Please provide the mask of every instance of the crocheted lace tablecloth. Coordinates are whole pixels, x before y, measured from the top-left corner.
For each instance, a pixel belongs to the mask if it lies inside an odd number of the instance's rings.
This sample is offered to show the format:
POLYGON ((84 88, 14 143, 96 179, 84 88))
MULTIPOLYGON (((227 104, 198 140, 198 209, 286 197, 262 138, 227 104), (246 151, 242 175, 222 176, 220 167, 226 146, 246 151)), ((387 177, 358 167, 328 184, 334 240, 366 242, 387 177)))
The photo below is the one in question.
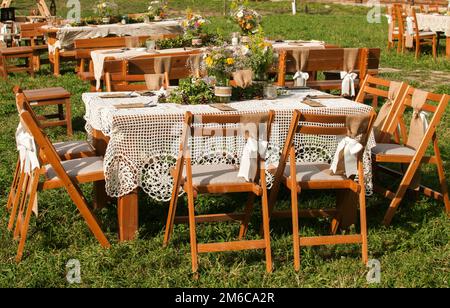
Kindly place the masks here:
MULTIPOLYGON (((84 93, 82 99, 86 108, 85 120, 87 133, 91 134, 93 129, 98 130, 110 138, 104 160, 104 166, 107 194, 114 197, 119 197, 127 194, 139 187, 155 200, 162 201, 170 200, 172 189, 172 180, 169 169, 175 164, 178 153, 185 111, 189 111, 195 114, 219 114, 223 112, 208 105, 193 105, 159 104, 153 107, 122 109, 115 108, 114 105, 121 104, 148 103, 156 101, 156 97, 110 98, 99 98, 106 93, 84 93)), ((261 112, 272 110, 276 112, 267 154, 267 165, 277 165, 288 132, 293 110, 298 109, 306 113, 338 115, 369 113, 373 108, 343 98, 325 99, 318 99, 325 107, 311 107, 301 102, 306 95, 320 95, 325 93, 313 90, 292 91, 290 95, 280 97, 274 100, 256 100, 240 102, 234 102, 230 104, 239 114, 261 112)), ((194 137, 191 144, 192 164, 213 164, 221 163, 238 164, 245 141, 242 137, 224 136, 204 138, 194 137)), ((338 141, 337 136, 312 136, 298 135, 295 140, 298 161, 321 162, 330 162, 335 154, 338 141)), ((376 145, 372 133, 364 157, 366 189, 369 195, 372 191, 370 149, 376 145)), ((273 177, 268 173, 268 183, 272 183, 273 177)))
POLYGON ((421 31, 422 30, 437 32, 444 32, 447 37, 450 37, 450 16, 443 15, 423 14, 417 14, 417 22, 421 31))

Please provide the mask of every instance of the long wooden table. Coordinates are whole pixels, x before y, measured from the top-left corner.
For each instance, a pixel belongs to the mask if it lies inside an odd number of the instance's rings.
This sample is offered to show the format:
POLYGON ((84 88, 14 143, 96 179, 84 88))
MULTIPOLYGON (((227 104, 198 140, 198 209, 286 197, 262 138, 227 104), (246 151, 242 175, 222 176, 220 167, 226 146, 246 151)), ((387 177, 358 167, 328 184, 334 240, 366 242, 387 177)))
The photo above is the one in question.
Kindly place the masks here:
MULTIPOLYGON (((88 126, 91 126, 90 133, 98 155, 104 155, 108 147, 108 152, 104 160, 108 164, 114 160, 114 164, 121 163, 115 158, 125 156, 137 169, 141 169, 133 160, 150 154, 145 154, 146 150, 154 152, 156 148, 149 148, 150 144, 161 138, 170 138, 158 144, 164 147, 168 144, 177 143, 178 135, 167 134, 167 125, 177 125, 178 121, 182 121, 185 109, 197 114, 202 111, 209 113, 218 111, 207 105, 192 105, 188 106, 169 104, 163 104, 153 108, 133 109, 126 110, 122 109, 111 109, 118 102, 110 99, 97 99, 102 93, 85 93, 82 98, 86 105, 88 126), (99 110, 103 125, 97 126, 93 117, 97 118, 95 109, 99 110), (135 131, 139 131, 140 136, 137 140, 133 136, 135 131), (165 132, 158 129, 159 124, 166 128, 165 132), (147 136, 147 134, 154 129, 149 127, 154 127, 156 131, 147 136), (112 111, 111 115, 106 115, 107 110, 112 111), (121 153, 115 152, 124 150, 128 153, 121 153), (141 126, 146 128, 146 132, 142 131, 141 126), (124 145, 125 140, 129 141, 124 145)), ((274 109, 277 113, 280 120, 277 125, 281 125, 278 135, 274 137, 274 142, 282 143, 286 123, 288 124, 293 109, 308 110, 313 113, 315 109, 301 103, 301 98, 306 94, 303 90, 293 95, 281 98, 275 101, 253 101, 232 103, 231 106, 240 110, 247 111, 274 109)), ((118 213, 119 237, 121 241, 134 239, 139 228, 138 209, 138 190, 143 189, 138 182, 137 188, 128 187, 122 194, 113 188, 115 194, 118 198, 118 213)), ((353 224, 356 218, 357 196, 346 191, 341 191, 336 200, 336 209, 339 213, 338 217, 339 225, 345 228, 353 224)), ((330 100, 321 100, 326 106, 327 113, 334 114, 348 114, 366 112, 372 108, 365 105, 356 103, 342 98, 330 100)), ((100 202, 105 194, 105 186, 100 185, 96 187, 100 202)), ((323 151, 328 151, 326 144, 321 142, 320 146, 323 151)), ((155 156, 150 156, 155 164, 164 164, 164 162, 155 161, 155 156)), ((152 182, 145 185, 154 185, 155 189, 161 184, 152 182)), ((118 175, 114 170, 112 177, 121 176, 121 170, 118 175)), ((308 93, 317 94, 322 92, 312 90, 308 93)), ((123 99, 123 103, 130 103, 130 99, 123 99)), ((161 177, 165 177, 166 170, 162 170, 161 177)), ((149 100, 143 96, 142 100, 149 100)), ((109 178, 106 173, 106 182, 109 178)), ((151 190, 157 193, 160 191, 151 190)), ((98 206, 102 206, 101 202, 98 206)))
POLYGON ((165 21, 139 24, 128 24, 124 25, 120 24, 97 25, 78 27, 58 27, 42 26, 41 31, 46 34, 49 47, 49 59, 53 66, 53 72, 56 77, 60 74, 60 62, 62 57, 75 57, 75 52, 73 46, 75 39, 86 39, 99 37, 116 36, 148 36, 160 34, 182 33, 182 29, 178 21, 174 20, 165 21))

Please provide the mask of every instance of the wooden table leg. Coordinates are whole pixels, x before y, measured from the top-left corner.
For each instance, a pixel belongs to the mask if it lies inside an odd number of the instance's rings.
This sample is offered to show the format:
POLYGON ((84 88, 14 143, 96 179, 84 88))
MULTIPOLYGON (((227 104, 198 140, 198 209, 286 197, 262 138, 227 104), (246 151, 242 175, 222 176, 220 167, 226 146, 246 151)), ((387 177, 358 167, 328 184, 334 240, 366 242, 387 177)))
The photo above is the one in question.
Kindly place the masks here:
POLYGON ((356 223, 357 219, 357 212, 359 201, 358 194, 350 190, 338 190, 336 200, 336 206, 338 213, 332 221, 331 231, 334 235, 339 229, 343 230, 347 229, 352 225, 356 223))
MULTIPOLYGON (((105 207, 108 199, 109 199, 106 193, 105 186, 105 181, 99 181, 94 184, 94 209, 100 209, 105 207)), ((96 151, 96 155, 100 156, 104 156, 109 140, 110 139, 100 131, 93 129, 92 135, 93 141, 93 146, 96 151)))
POLYGON ((96 150, 96 155, 100 156, 104 156, 106 152, 107 146, 109 142, 109 137, 105 136, 101 131, 93 129, 92 131, 92 135, 93 141, 92 139, 94 149, 96 150))
POLYGON ((119 235, 119 241, 126 241, 135 239, 138 229, 138 192, 136 188, 134 191, 118 199, 118 213, 119 235))

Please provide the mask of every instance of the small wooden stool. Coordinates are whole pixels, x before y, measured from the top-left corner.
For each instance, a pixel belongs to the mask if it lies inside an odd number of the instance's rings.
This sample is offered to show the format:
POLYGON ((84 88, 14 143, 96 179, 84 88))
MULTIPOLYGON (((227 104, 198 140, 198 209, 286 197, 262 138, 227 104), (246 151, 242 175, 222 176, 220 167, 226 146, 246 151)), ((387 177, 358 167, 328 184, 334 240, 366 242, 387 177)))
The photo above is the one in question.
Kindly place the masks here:
POLYGON ((9 72, 16 72, 25 71, 29 73, 34 78, 33 53, 33 48, 25 46, 20 47, 0 48, 0 72, 5 81, 9 72), (23 65, 12 64, 8 64, 8 59, 25 59, 25 66, 23 65))
POLYGON ((58 105, 58 113, 49 115, 41 116, 39 118, 43 127, 47 127, 62 126, 66 125, 67 129, 67 135, 71 137, 73 133, 72 129, 71 114, 71 108, 70 99, 71 95, 68 91, 61 87, 56 87, 52 88, 45 88, 33 90, 22 90, 25 96, 32 107, 46 106, 53 105, 58 105), (57 121, 48 121, 53 118, 57 118, 57 121), (65 115, 63 108, 64 104, 66 110, 65 115))

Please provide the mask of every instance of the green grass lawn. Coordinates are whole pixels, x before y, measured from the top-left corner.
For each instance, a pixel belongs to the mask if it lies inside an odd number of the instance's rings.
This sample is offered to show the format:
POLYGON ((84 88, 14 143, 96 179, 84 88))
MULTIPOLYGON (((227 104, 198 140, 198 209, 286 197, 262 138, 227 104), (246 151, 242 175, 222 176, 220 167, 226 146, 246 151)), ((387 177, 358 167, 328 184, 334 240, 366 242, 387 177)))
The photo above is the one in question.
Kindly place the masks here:
MULTIPOLYGON (((187 226, 176 226, 173 241, 169 248, 163 249, 162 242, 167 204, 154 202, 144 195, 140 195, 140 228, 138 241, 117 244, 116 204, 112 204, 97 213, 113 246, 106 251, 98 245, 67 195, 62 189, 43 193, 39 195, 40 216, 32 221, 23 261, 19 265, 14 262, 16 246, 6 229, 7 215, 5 208, 0 206, 0 287, 274 287, 450 287, 450 223, 443 210, 443 204, 420 196, 416 203, 408 200, 402 204, 390 228, 379 225, 389 202, 377 195, 368 198, 369 257, 380 260, 382 268, 381 284, 368 284, 366 280, 367 268, 360 262, 359 246, 339 246, 301 249, 302 270, 297 274, 293 269, 290 220, 279 220, 272 223, 272 245, 275 270, 269 276, 265 271, 263 251, 220 253, 200 255, 200 279, 196 281, 191 278, 189 235, 187 226), (66 262, 73 258, 80 260, 82 280, 81 285, 69 285, 65 278, 66 262)), ((264 25, 266 35, 275 38, 322 40, 347 47, 353 46, 382 47, 382 67, 396 69, 382 75, 387 78, 405 80, 418 87, 440 93, 450 93, 450 62, 440 57, 437 62, 432 61, 429 52, 416 62, 412 53, 401 55, 386 51, 387 28, 385 18, 381 24, 367 24, 365 7, 309 5, 310 14, 290 15, 289 1, 273 2, 262 1, 254 4, 265 14, 264 25)), ((9 77, 7 81, 0 81, 0 203, 5 204, 17 156, 14 139, 14 134, 18 121, 11 87, 17 83, 26 89, 53 86, 63 86, 72 93, 72 107, 75 138, 86 139, 83 122, 84 108, 80 95, 90 89, 65 67, 67 71, 61 78, 52 78, 49 67, 44 67, 34 80, 23 74, 9 77)), ((175 15, 189 6, 203 13, 216 13, 208 29, 226 34, 235 30, 235 26, 219 15, 223 1, 178 1, 169 1, 175 15)), ((220 212, 242 208, 246 196, 203 197, 198 200, 199 213, 220 212)), ((226 224, 198 226, 199 241, 234 238, 238 232, 238 225, 226 224)), ((438 131, 447 177, 450 177, 450 112, 447 110, 438 131)), ((333 202, 334 196, 322 193, 301 194, 300 207, 325 206, 333 202)), ((301 220, 301 234, 308 235, 327 232, 328 221, 301 220)), ((124 12, 142 12, 146 6, 146 2, 117 0, 124 12)), ((258 209, 251 223, 250 238, 256 238, 261 216, 258 209)), ((48 130, 52 140, 66 140, 64 128, 48 130)), ((434 168, 425 167, 423 179, 437 185, 434 168)), ((279 206, 289 207, 289 194, 284 191, 280 197, 279 206)), ((26 7, 30 1, 17 1, 17 7, 26 7)), ((87 185, 82 189, 90 196, 91 187, 87 185)), ((82 5, 89 6, 93 2, 82 0, 82 5)), ((180 212, 186 213, 186 207, 180 206, 180 212)))

